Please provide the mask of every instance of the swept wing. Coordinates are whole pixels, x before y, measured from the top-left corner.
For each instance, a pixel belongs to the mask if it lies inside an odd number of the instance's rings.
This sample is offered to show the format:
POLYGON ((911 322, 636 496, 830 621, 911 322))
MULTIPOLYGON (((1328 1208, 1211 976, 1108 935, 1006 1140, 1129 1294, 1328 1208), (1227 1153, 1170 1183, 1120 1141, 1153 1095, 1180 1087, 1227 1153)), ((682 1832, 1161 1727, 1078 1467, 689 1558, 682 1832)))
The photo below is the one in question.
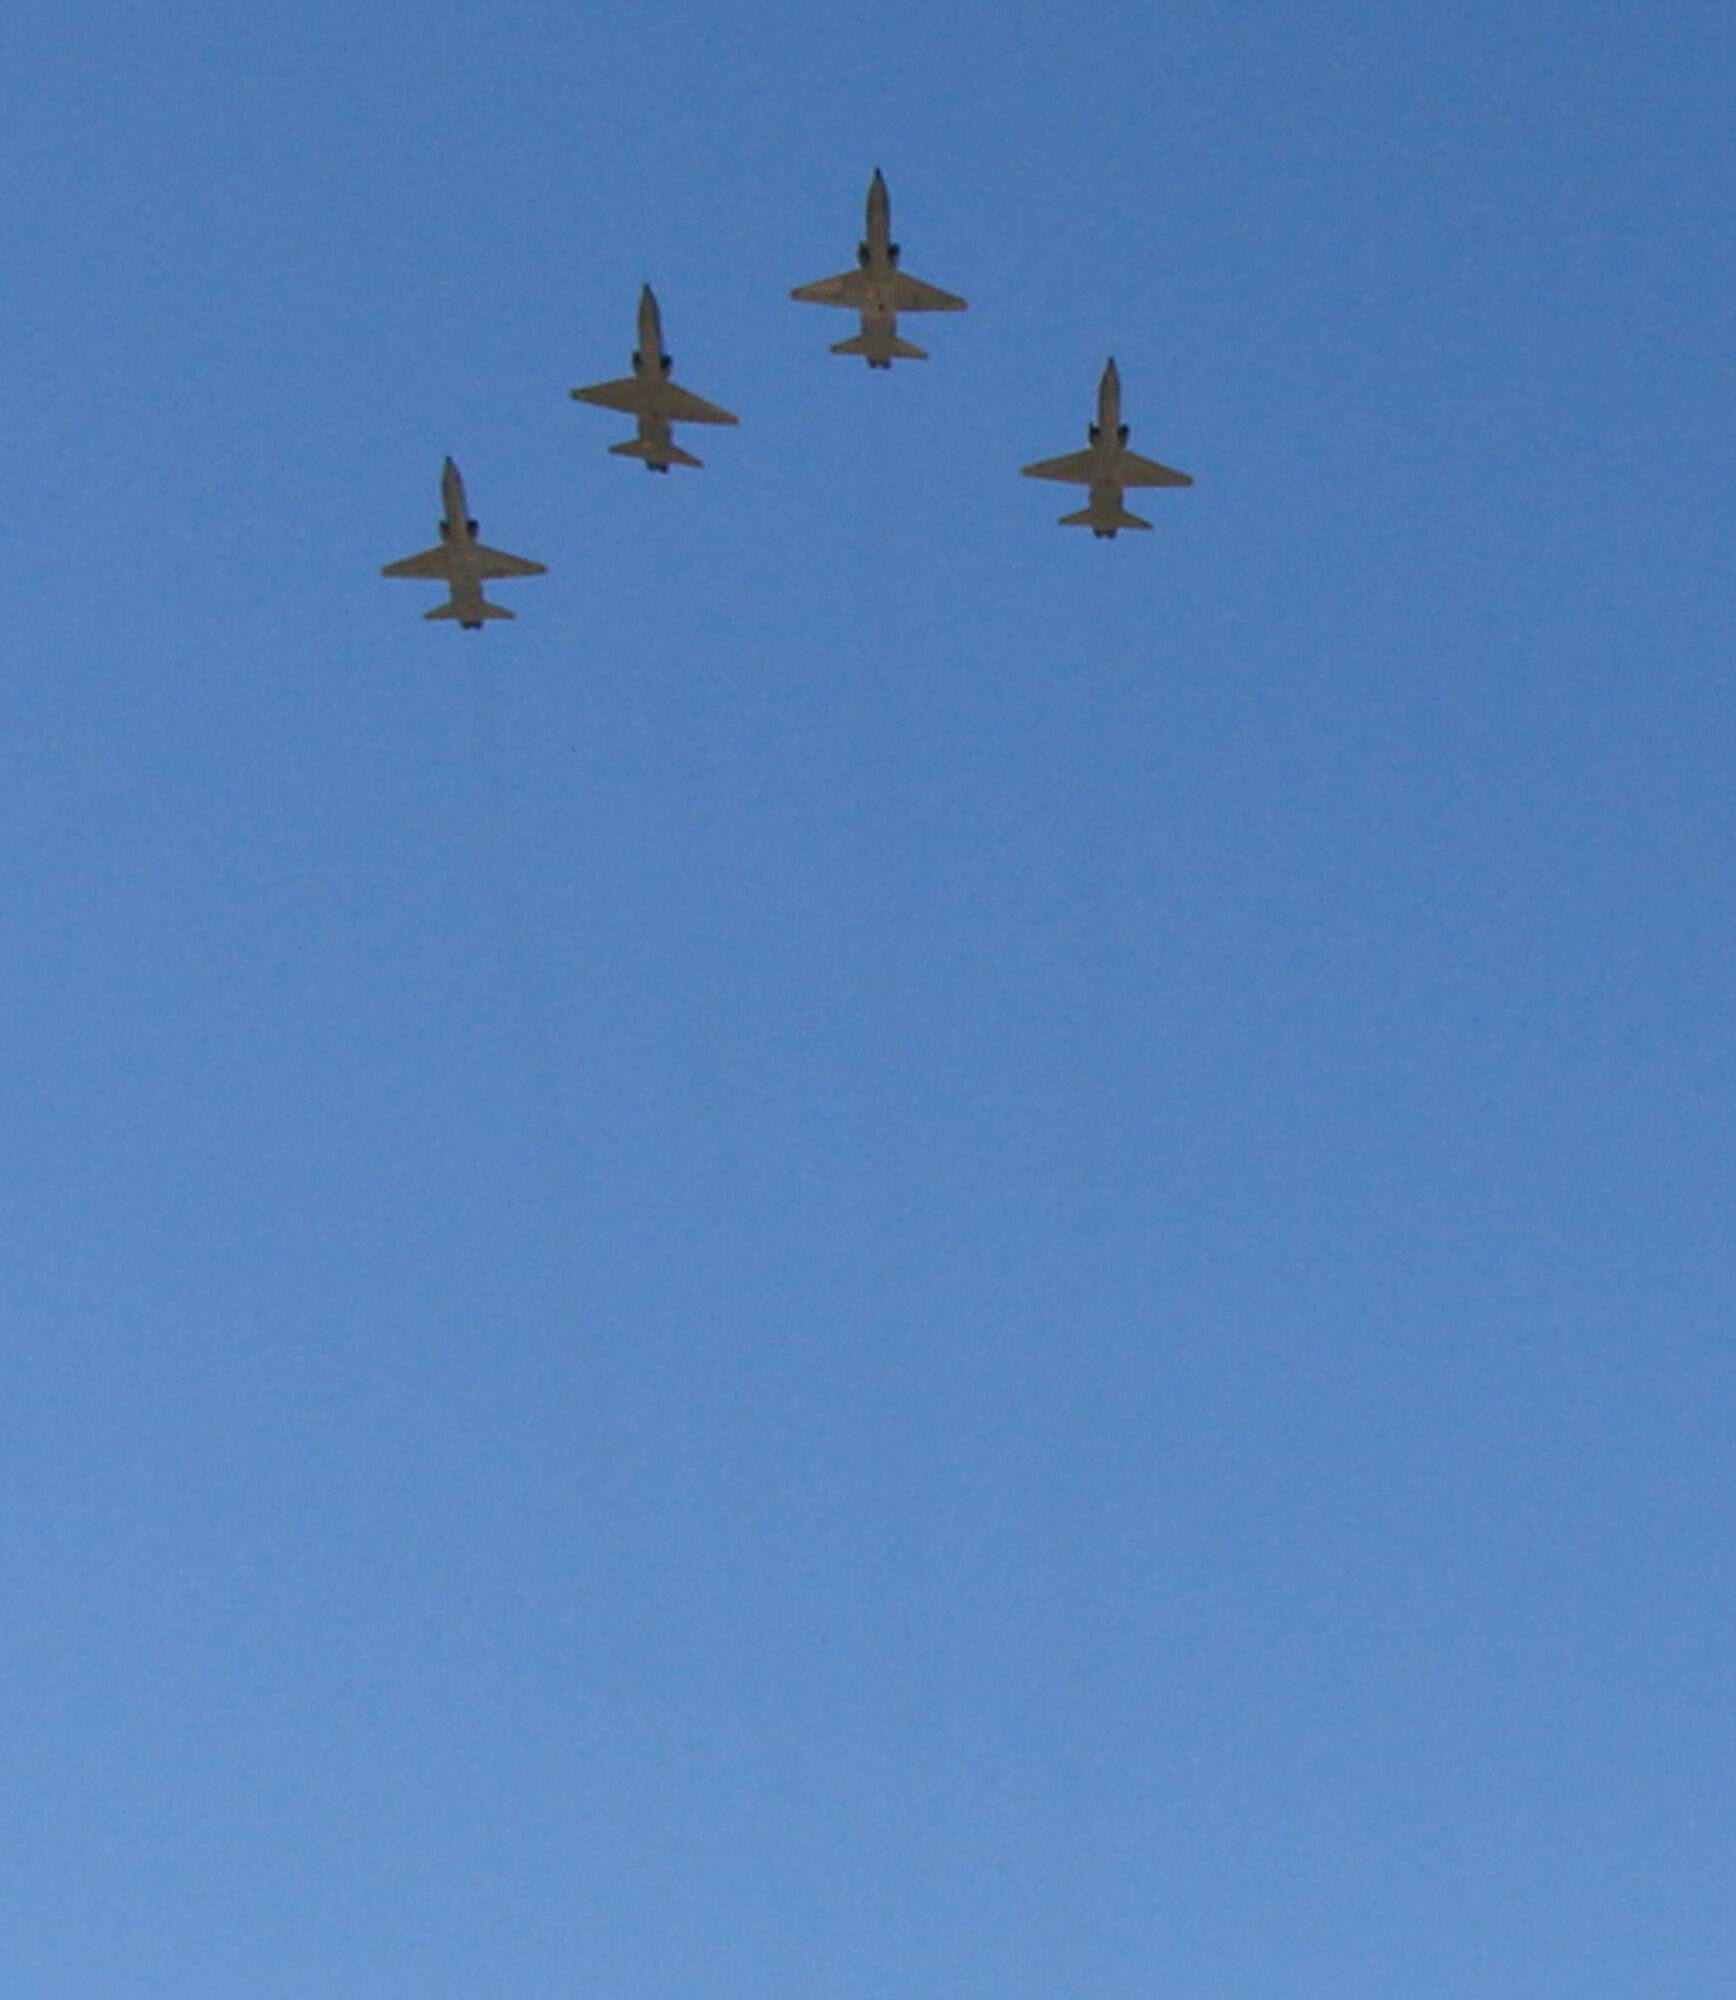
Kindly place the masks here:
POLYGON ((1131 452, 1123 452, 1117 477, 1124 486, 1154 487, 1187 487, 1194 483, 1191 476, 1131 452))
POLYGON ((894 272, 890 283, 889 302, 896 312, 957 311, 968 309, 966 300, 901 272, 894 272))
MULTIPOLYGON (((453 582, 456 573, 450 548, 445 543, 383 567, 381 575, 394 578, 409 578, 453 582)), ((476 543, 473 547, 472 573, 478 581, 547 574, 545 565, 476 543)))
POLYGON ((547 574, 546 566, 534 561, 518 557, 477 543, 474 547, 475 572, 479 580, 489 580, 547 574))
POLYGON ((574 400, 636 416, 643 415, 659 416, 671 421, 735 426, 739 420, 734 414, 664 379, 652 381, 637 375, 570 391, 574 400))
POLYGON ((628 416, 645 416, 653 405, 643 376, 622 376, 618 382, 592 382, 591 388, 576 388, 572 394, 573 402, 594 402, 599 410, 624 410, 628 416))
POLYGON ((600 407, 630 414, 648 412, 651 407, 646 385, 639 376, 632 376, 586 387, 572 389, 570 393, 573 399, 600 407))
POLYGON ((1098 475, 1099 460, 1093 450, 1083 450, 1075 453, 1031 464, 1022 468, 1023 475, 1068 483, 1091 484, 1098 475))
POLYGON ((845 307, 860 310, 870 302, 872 283, 866 272, 858 268, 793 289, 790 296, 793 300, 845 307))
POLYGON ((444 543, 421 553, 384 566, 381 573, 385 577, 450 581, 454 574, 450 552, 444 543))
POLYGON ((967 309, 967 300, 897 270, 887 279, 877 279, 861 267, 793 289, 791 299, 864 311, 880 305, 894 312, 955 311, 967 309))
POLYGON ((660 387, 655 411, 672 421, 721 425, 736 425, 739 420, 734 414, 666 380, 660 387))

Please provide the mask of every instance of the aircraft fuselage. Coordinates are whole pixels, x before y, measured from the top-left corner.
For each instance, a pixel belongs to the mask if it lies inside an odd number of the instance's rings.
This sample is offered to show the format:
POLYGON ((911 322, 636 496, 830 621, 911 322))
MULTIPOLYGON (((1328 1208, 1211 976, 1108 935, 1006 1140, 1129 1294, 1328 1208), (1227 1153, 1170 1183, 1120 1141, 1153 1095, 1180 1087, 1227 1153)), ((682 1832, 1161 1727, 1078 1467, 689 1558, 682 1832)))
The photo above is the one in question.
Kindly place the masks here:
POLYGON ((462 478, 452 458, 446 460, 442 477, 442 494, 445 513, 438 530, 451 558, 450 592, 462 629, 479 629, 484 621, 482 606, 483 601, 476 549, 476 522, 469 517, 462 478))
POLYGON ((890 368, 897 338, 897 311, 891 290, 897 269, 900 247, 891 241, 889 195, 883 175, 876 169, 866 199, 865 238, 859 245, 858 257, 866 288, 859 307, 859 338, 870 367, 890 368))
POLYGON ((671 360, 664 352, 660 310, 650 286, 646 285, 642 290, 637 319, 638 341, 633 363, 635 373, 653 380, 666 380, 670 374, 671 360))
MULTIPOLYGON (((638 344, 631 364, 640 381, 653 389, 671 379, 672 359, 664 350, 660 308, 649 284, 643 287, 638 312, 638 344)), ((670 419, 653 407, 636 412, 636 453, 650 471, 667 474, 675 457, 670 419)))
POLYGON ((1130 428, 1121 421, 1122 396, 1119 372, 1113 359, 1108 360, 1100 380, 1096 421, 1087 428, 1092 460, 1087 510, 1093 532, 1099 538, 1113 539, 1123 521, 1125 488, 1124 465, 1130 428))

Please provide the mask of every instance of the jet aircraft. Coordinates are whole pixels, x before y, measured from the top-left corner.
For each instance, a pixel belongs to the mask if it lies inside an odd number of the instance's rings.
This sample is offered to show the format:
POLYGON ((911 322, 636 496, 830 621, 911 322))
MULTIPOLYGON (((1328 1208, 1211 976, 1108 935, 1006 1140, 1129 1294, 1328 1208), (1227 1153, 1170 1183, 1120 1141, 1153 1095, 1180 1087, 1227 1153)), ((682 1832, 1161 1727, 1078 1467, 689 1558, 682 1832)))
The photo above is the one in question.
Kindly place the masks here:
POLYGON ((859 244, 857 269, 795 288, 790 295, 794 300, 855 310, 860 314, 860 333, 831 347, 834 354, 862 356, 870 368, 889 369, 894 358, 927 359, 925 350, 897 336, 897 313, 967 310, 967 301, 907 275, 898 268, 901 247, 890 240, 890 210, 888 190, 882 173, 876 169, 869 187, 866 206, 866 239, 859 244))
POLYGON ((441 476, 445 516, 439 523, 440 542, 426 552, 383 566, 382 576, 446 581, 450 588, 450 600, 423 614, 430 620, 456 619, 465 630, 479 630, 485 620, 512 619, 514 612, 485 600, 481 587, 484 581, 546 574, 546 566, 487 547, 476 540, 477 522, 468 516, 464 486, 455 462, 448 456, 441 476))
POLYGON ((1088 427, 1089 449, 1022 467, 1025 476, 1086 485, 1090 489, 1087 508, 1060 518, 1060 525, 1090 526, 1098 538, 1112 539, 1120 528, 1147 530, 1152 524, 1128 511, 1122 502, 1125 487, 1186 487, 1194 484, 1191 477, 1126 450, 1129 428, 1121 420, 1121 387, 1113 357, 1107 363, 1100 381, 1097 420, 1088 427))
POLYGON ((676 385, 671 377, 672 357, 663 350, 660 310, 649 284, 643 288, 638 310, 638 343, 633 355, 631 376, 570 391, 572 399, 635 416, 637 436, 609 447, 611 454, 639 458, 650 471, 667 473, 673 463, 697 469, 703 462, 674 443, 670 427, 676 422, 736 425, 738 417, 676 385))

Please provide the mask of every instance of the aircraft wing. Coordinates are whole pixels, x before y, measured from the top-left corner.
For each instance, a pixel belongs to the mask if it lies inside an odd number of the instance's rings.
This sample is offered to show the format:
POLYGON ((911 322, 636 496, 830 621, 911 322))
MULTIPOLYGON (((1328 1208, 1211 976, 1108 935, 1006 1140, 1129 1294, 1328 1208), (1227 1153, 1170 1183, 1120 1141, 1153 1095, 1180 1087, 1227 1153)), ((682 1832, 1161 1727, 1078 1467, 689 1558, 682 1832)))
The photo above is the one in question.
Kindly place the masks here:
POLYGON ((479 580, 489 580, 547 574, 546 566, 534 561, 517 557, 477 543, 474 550, 479 580))
POLYGON ((1119 477, 1124 486, 1157 487, 1187 487, 1194 483, 1190 475, 1169 468, 1131 452, 1123 452, 1119 477))
POLYGON ((678 386, 666 379, 659 388, 651 408, 670 421, 734 426, 739 420, 734 414, 678 386))
POLYGON ((386 577, 450 581, 453 574, 450 553, 446 545, 441 544, 421 553, 384 566, 380 574, 386 577))
POLYGON ((855 268, 838 275, 794 288, 790 295, 792 300, 858 309, 868 303, 871 286, 865 271, 855 268))
POLYGON ((967 309, 967 300, 900 272, 894 272, 890 289, 890 303, 897 312, 956 311, 967 309))
POLYGON ((1022 468, 1023 476, 1080 484, 1091 484, 1095 476, 1098 462, 1096 453, 1088 449, 1053 459, 1037 462, 1022 468))
POLYGON ((586 387, 571 389, 570 394, 573 399, 600 407, 636 415, 651 408, 647 385, 636 375, 586 387))
POLYGON ((739 421, 735 415, 665 379, 650 381, 636 375, 571 391, 574 400, 636 416, 655 416, 670 421, 732 425, 739 421))

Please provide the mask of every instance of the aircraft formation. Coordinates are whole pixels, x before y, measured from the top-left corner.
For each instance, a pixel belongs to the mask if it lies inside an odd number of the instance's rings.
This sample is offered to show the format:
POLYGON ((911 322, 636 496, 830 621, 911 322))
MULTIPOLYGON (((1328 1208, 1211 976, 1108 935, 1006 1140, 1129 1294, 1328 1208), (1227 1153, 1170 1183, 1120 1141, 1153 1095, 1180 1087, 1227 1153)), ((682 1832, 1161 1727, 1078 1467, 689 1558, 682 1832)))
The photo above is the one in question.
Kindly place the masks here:
MULTIPOLYGON (((900 246, 891 238, 890 201, 884 175, 876 168, 867 193, 865 231, 855 268, 794 288, 792 300, 857 312, 860 330, 832 346, 831 353, 863 358, 870 369, 889 370, 894 360, 926 360, 926 351, 898 335, 900 313, 966 311, 968 301, 911 276, 900 268, 900 246)), ((636 458, 651 472, 667 474, 676 465, 698 470, 703 462, 674 441, 675 424, 736 425, 736 415, 675 383, 664 343, 660 307, 648 283, 641 292, 630 375, 569 391, 574 400, 633 417, 634 435, 608 447, 610 454, 636 458)), ((1086 508, 1059 517, 1059 525, 1090 527, 1097 538, 1112 540, 1121 529, 1149 530, 1151 523, 1125 508, 1126 487, 1191 487, 1192 477, 1128 450, 1129 426, 1122 420, 1120 375, 1112 357, 1100 378, 1096 420, 1088 425, 1086 449, 1023 466, 1024 476, 1081 485, 1089 489, 1086 508)), ((516 614, 484 597, 484 582, 546 574, 546 566, 481 544, 458 468, 449 456, 442 473, 443 514, 435 547, 383 567, 383 576, 445 582, 449 600, 424 614, 431 620, 454 620, 466 631, 516 614)))

